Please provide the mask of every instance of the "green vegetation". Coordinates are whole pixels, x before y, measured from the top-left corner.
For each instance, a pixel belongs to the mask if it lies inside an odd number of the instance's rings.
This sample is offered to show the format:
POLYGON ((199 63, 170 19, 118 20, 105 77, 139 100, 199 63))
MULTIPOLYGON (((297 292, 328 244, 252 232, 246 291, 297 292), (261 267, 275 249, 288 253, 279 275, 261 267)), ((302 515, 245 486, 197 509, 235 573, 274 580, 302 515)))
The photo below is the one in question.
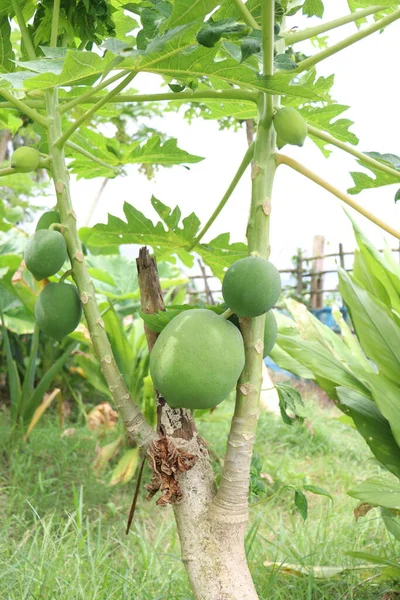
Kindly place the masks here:
POLYGON ((57 340, 61 339, 75 330, 80 321, 82 313, 82 306, 76 286, 64 282, 56 283, 47 284, 40 293, 35 305, 35 319, 40 329, 47 335, 57 340))
POLYGON ((38 221, 36 228, 36 231, 43 229, 49 229, 50 226, 55 223, 60 223, 60 216, 58 211, 52 210, 53 211, 48 211, 42 214, 38 221))
MULTIPOLYGON (((9 451, 7 416, 2 412, 0 423, 0 484, 2 488, 0 530, 1 587, 7 600, 35 597, 46 600, 62 597, 77 600, 107 600, 114 596, 124 598, 133 593, 138 600, 193 600, 180 555, 179 545, 171 508, 161 509, 146 501, 146 493, 142 486, 131 533, 126 538, 124 530, 135 485, 108 486, 115 459, 101 476, 92 471, 98 437, 81 424, 68 422, 67 427, 75 427, 74 435, 61 437, 54 413, 44 417, 32 434, 28 445, 21 445, 9 451)), ((386 531, 375 510, 356 523, 352 512, 357 502, 345 494, 356 477, 358 481, 380 472, 367 446, 355 431, 339 422, 335 409, 321 409, 310 395, 305 394, 310 426, 284 425, 280 419, 264 413, 260 417, 255 449, 259 461, 257 481, 263 483, 266 492, 257 497, 253 495, 246 541, 246 551, 261 600, 301 600, 309 598, 320 600, 376 600, 397 585, 393 579, 379 578, 381 570, 345 554, 350 551, 368 552, 392 559, 400 553, 400 546, 386 531), (310 484, 322 486, 335 498, 333 503, 326 497, 309 494, 309 515, 305 523, 294 505, 292 491, 279 488, 289 484, 299 486, 310 484), (312 566, 337 567, 347 569, 335 577, 320 579, 313 574, 312 566), (284 574, 285 563, 311 569, 307 575, 284 574), (277 564, 276 568, 264 567, 266 560, 277 564)), ((233 407, 232 400, 222 403, 213 413, 200 414, 198 418, 200 433, 209 443, 214 456, 214 468, 218 476, 233 407)), ((142 484, 150 481, 151 473, 146 465, 142 484)), ((113 438, 110 432, 102 441, 102 445, 113 438)))
POLYGON ((275 266, 264 258, 254 256, 250 256, 237 261, 229 267, 224 277, 222 285, 222 293, 227 306, 236 314, 240 317, 255 317, 263 314, 270 310, 274 306, 278 299, 281 291, 281 284, 280 275, 275 266))
POLYGON ((38 281, 49 277, 55 274, 60 270, 67 258, 67 248, 65 240, 63 236, 60 232, 49 229, 38 229, 28 241, 25 248, 24 257, 27 268, 34 276, 38 281))
POLYGON ((155 387, 165 398, 171 407, 180 407, 204 409, 214 407, 225 399, 235 386, 244 365, 244 347, 240 332, 233 324, 211 311, 203 309, 194 309, 181 312, 164 328, 157 339, 150 357, 150 371, 155 387))

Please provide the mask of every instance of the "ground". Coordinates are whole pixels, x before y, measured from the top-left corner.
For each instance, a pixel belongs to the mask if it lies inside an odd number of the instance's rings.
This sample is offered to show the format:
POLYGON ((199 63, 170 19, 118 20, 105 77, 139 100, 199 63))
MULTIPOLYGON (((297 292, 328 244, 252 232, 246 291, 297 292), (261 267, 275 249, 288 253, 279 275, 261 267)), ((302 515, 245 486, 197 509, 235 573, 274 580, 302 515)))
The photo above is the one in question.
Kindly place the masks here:
MULTIPOLYGON (((6 600, 132 600, 193 600, 179 553, 179 546, 171 507, 162 509, 145 500, 143 488, 131 532, 125 536, 126 521, 134 491, 134 483, 109 487, 111 467, 98 477, 91 468, 100 438, 82 423, 69 422, 66 426, 75 428, 75 435, 61 437, 55 414, 46 415, 32 434, 29 442, 10 442, 7 411, 0 411, 0 597, 6 600)), ((356 523, 352 512, 358 503, 345 492, 367 477, 380 471, 366 444, 355 430, 339 421, 340 414, 331 407, 322 407, 310 396, 306 401, 309 419, 306 425, 285 425, 278 416, 261 414, 256 445, 261 479, 267 490, 261 497, 253 496, 246 545, 249 562, 261 600, 388 600, 396 598, 399 582, 383 577, 381 568, 348 555, 351 551, 364 552, 396 560, 400 554, 400 546, 386 531, 375 509, 356 523), (279 487, 288 484, 301 488, 305 484, 321 486, 333 496, 333 503, 326 497, 307 493, 309 504, 308 518, 305 522, 294 506, 294 490, 279 487), (310 568, 316 566, 340 567, 345 570, 334 577, 322 579, 310 568), (304 576, 285 570, 287 563, 305 570, 304 576), (266 562, 279 564, 274 568, 264 566, 266 562)), ((209 443, 217 477, 233 405, 226 401, 214 411, 199 416, 199 429, 209 443)), ((116 432, 108 434, 100 443, 115 439, 116 432)), ((149 481, 149 472, 145 470, 144 479, 149 481)))

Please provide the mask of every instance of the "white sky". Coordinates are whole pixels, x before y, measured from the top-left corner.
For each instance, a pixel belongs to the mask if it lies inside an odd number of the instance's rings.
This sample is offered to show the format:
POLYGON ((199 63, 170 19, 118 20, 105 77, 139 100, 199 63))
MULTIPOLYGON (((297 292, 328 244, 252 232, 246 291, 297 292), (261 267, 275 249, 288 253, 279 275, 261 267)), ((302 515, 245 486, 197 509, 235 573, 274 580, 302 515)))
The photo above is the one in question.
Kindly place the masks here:
MULTIPOLYGON (((179 166, 159 171, 155 180, 149 182, 134 166, 127 167, 128 177, 110 180, 90 223, 106 222, 107 212, 121 216, 123 202, 128 201, 151 218, 155 215, 149 201, 153 194, 164 203, 172 207, 179 203, 184 217, 194 210, 204 224, 223 194, 238 166, 246 149, 246 132, 219 131, 216 122, 197 120, 190 125, 176 114, 165 113, 165 117, 154 119, 154 125, 171 136, 178 138, 178 145, 189 152, 206 157, 204 161, 191 166, 189 171, 179 166)), ((343 116, 355 121, 352 130, 360 139, 359 150, 399 153, 400 128, 399 123, 399 93, 400 81, 397 60, 399 53, 400 23, 395 21, 383 34, 376 33, 325 61, 318 67, 318 73, 327 75, 335 72, 335 83, 332 95, 338 102, 352 106, 343 116)), ((275 180, 271 228, 272 260, 279 268, 288 268, 298 246, 310 253, 314 234, 320 234, 326 237, 326 250, 336 251, 341 241, 347 251, 355 247, 351 226, 337 199, 300 175, 284 167, 280 167, 275 180)), ((336 148, 329 159, 325 159, 313 142, 307 140, 303 148, 285 146, 284 151, 314 170, 344 191, 353 184, 349 170, 360 170, 354 158, 336 148)), ((222 232, 231 231, 231 241, 244 241, 250 196, 249 174, 238 185, 226 208, 204 239, 209 240, 222 232)), ((400 203, 396 206, 393 199, 397 186, 388 186, 375 190, 365 191, 353 197, 376 214, 399 227, 400 203)), ((101 183, 99 179, 87 181, 72 181, 72 192, 79 225, 83 225, 88 210, 101 183)), ((356 218, 366 233, 377 245, 381 245, 385 236, 395 248, 399 243, 358 214, 356 218)), ((343 0, 326 3, 325 20, 330 20, 348 12, 347 2, 343 0)), ((159 78, 148 75, 143 75, 135 81, 135 88, 148 91, 160 91, 159 78)), ((355 24, 350 24, 331 32, 330 43, 356 32, 355 24)), ((298 16, 291 18, 289 25, 309 26, 319 23, 320 19, 305 19, 298 16)), ((307 52, 309 47, 306 42, 296 48, 307 52)))

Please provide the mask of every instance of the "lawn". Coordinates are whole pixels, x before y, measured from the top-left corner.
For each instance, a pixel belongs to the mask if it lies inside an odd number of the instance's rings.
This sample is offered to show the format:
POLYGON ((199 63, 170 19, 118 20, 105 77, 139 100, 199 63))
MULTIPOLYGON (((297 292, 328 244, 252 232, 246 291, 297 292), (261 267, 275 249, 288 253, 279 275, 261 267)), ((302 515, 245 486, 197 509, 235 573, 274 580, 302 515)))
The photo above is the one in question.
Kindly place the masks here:
MULTIPOLYGON (((108 485, 111 467, 99 477, 92 469, 99 437, 82 424, 71 422, 65 426, 75 427, 75 435, 61 437, 55 415, 48 414, 34 430, 28 443, 16 443, 10 448, 7 413, 2 411, 0 423, 0 510, 0 597, 6 600, 112 600, 186 600, 193 599, 180 558, 178 541, 171 507, 162 509, 147 501, 142 488, 131 533, 125 536, 126 521, 134 491, 134 483, 112 487, 108 485)), ((367 477, 379 473, 379 468, 365 443, 356 431, 339 421, 335 409, 319 407, 311 395, 306 401, 309 418, 306 425, 285 425, 280 418, 265 413, 261 414, 255 450, 258 457, 258 472, 267 492, 253 496, 246 545, 250 565, 261 600, 377 600, 395 598, 396 581, 381 576, 383 570, 351 556, 347 552, 365 552, 394 560, 400 556, 400 545, 391 538, 382 524, 376 509, 356 522, 352 513, 358 502, 346 495, 346 491, 367 477), (292 485, 299 488, 307 484, 322 487, 333 496, 333 503, 326 497, 308 493, 308 517, 305 522, 294 504, 294 491, 281 486, 292 485), (347 570, 334 577, 317 578, 313 566, 340 567, 347 570), (286 571, 285 564, 309 567, 303 577, 286 571), (269 568, 265 562, 278 563, 281 567, 269 568)), ((233 404, 226 402, 212 413, 203 414, 199 419, 199 430, 210 444, 217 478, 233 404)), ((114 438, 116 434, 109 434, 101 443, 114 438)), ((149 471, 144 471, 144 481, 149 480, 149 471)))

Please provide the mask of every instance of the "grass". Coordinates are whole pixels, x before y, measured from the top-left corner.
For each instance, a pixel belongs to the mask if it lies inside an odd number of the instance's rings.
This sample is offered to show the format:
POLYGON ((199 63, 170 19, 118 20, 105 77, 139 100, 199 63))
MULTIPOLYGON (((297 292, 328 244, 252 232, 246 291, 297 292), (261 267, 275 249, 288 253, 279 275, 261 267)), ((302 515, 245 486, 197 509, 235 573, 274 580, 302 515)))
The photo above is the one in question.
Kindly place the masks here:
MULTIPOLYGON (((29 443, 9 447, 7 415, 0 412, 0 595, 4 600, 112 600, 193 600, 184 569, 180 561, 179 546, 171 508, 161 509, 146 501, 142 490, 131 533, 126 537, 124 531, 134 488, 134 482, 124 486, 109 487, 110 469, 98 478, 92 469, 98 437, 82 426, 77 426, 75 436, 61 438, 55 418, 47 415, 33 432, 29 443)), ((247 555, 261 600, 380 600, 387 591, 396 589, 396 582, 378 576, 382 573, 371 565, 355 570, 360 561, 347 555, 348 551, 362 551, 393 559, 400 556, 400 545, 388 535, 375 509, 356 523, 352 512, 358 502, 346 495, 346 490, 379 471, 365 443, 355 431, 339 422, 332 411, 318 407, 310 401, 309 408, 311 428, 296 425, 288 426, 275 416, 263 414, 260 419, 256 448, 266 490, 261 497, 252 496, 251 516, 246 541, 247 555), (294 490, 283 487, 289 485, 300 488, 307 484, 323 487, 334 497, 333 504, 328 498, 307 493, 309 506, 308 518, 305 522, 294 506, 294 490), (285 563, 301 567, 334 566, 349 569, 330 579, 317 579, 311 570, 302 577, 284 571, 285 563), (283 566, 272 568, 263 565, 266 561, 283 566)), ((213 413, 200 416, 199 429, 216 455, 222 457, 233 404, 225 403, 213 413)), ((216 477, 220 468, 215 460, 216 477)))

